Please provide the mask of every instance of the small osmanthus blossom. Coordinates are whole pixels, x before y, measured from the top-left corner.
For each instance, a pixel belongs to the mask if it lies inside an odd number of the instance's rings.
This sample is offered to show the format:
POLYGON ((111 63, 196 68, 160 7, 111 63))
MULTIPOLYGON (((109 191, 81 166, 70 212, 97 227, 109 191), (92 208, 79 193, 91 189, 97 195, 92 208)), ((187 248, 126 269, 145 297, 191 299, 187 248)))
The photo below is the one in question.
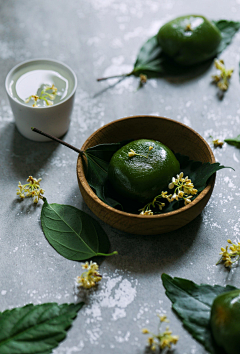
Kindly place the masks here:
POLYGON ((20 196, 21 199, 24 199, 26 197, 32 197, 34 203, 38 203, 39 199, 43 199, 43 195, 45 191, 40 187, 40 181, 42 180, 41 178, 37 179, 36 179, 31 176, 29 176, 29 177, 27 180, 28 183, 24 185, 21 184, 21 182, 19 182, 17 192, 16 194, 20 196))
POLYGON ((184 179, 183 177, 184 175, 182 171, 177 177, 177 178, 172 177, 172 182, 168 185, 169 189, 174 189, 174 193, 171 198, 171 201, 175 200, 184 199, 184 204, 186 205, 190 203, 193 195, 197 194, 198 190, 194 187, 194 185, 187 175, 184 179))
POLYGON ((219 148, 217 147, 221 148, 222 148, 222 147, 224 143, 224 142, 218 140, 220 139, 215 139, 210 135, 211 140, 212 138, 212 143, 214 147, 215 148, 219 148))
POLYGON ((191 31, 192 33, 193 29, 190 23, 189 22, 186 26, 184 31, 186 32, 191 31))
POLYGON ((224 143, 224 142, 219 141, 219 139, 214 139, 212 142, 214 146, 214 148, 220 147, 221 149, 222 147, 224 143))
POLYGON ((57 94, 57 88, 54 85, 50 86, 45 86, 44 88, 41 92, 40 96, 34 95, 29 96, 25 101, 25 103, 29 103, 32 98, 34 100, 33 107, 38 107, 37 104, 38 101, 41 100, 45 101, 48 106, 53 105, 53 101, 55 98, 57 94), (51 91, 51 93, 49 92, 47 91, 51 91))
POLYGON ((128 151, 128 156, 131 157, 136 156, 140 156, 146 158, 148 158, 149 154, 149 153, 153 148, 153 146, 149 146, 149 151, 147 155, 144 155, 136 153, 133 149, 130 149, 129 153, 128 151))
POLYGON ((165 203, 161 200, 166 198, 169 203, 170 203, 175 200, 179 201, 177 200, 183 199, 185 205, 191 203, 191 198, 195 195, 196 195, 198 191, 194 186, 194 185, 187 175, 184 179, 184 175, 182 171, 180 174, 175 177, 173 177, 171 182, 168 186, 169 189, 174 189, 173 194, 168 194, 168 192, 166 191, 162 191, 159 195, 154 198, 152 202, 151 202, 146 205, 141 209, 138 211, 141 211, 140 215, 153 215, 152 208, 158 207, 160 211, 161 210, 162 210, 165 205, 165 203))
POLYGON ((165 331, 161 332, 161 326, 163 322, 169 322, 165 314, 162 316, 158 315, 160 322, 158 330, 158 334, 156 334, 156 335, 152 333, 147 329, 146 328, 142 329, 142 333, 144 334, 148 334, 152 335, 148 338, 148 345, 152 351, 156 351, 157 347, 161 350, 166 348, 171 349, 173 344, 174 346, 178 341, 180 336, 176 335, 172 335, 172 331, 170 331, 169 326, 166 326, 166 327, 165 331))
POLYGON ((231 77, 234 70, 235 69, 226 69, 225 64, 224 66, 224 61, 222 60, 215 59, 214 64, 217 69, 220 70, 220 74, 218 75, 214 75, 212 76, 213 82, 215 82, 219 88, 219 89, 226 92, 229 86, 229 80, 231 77))
POLYGON ((142 210, 140 214, 141 215, 153 215, 153 213, 150 209, 145 211, 142 210))
POLYGON ((217 265, 223 262, 225 267, 227 267, 231 268, 233 264, 237 262, 239 260, 240 256, 240 242, 237 243, 239 244, 234 244, 229 238, 227 241, 229 245, 231 246, 227 245, 226 248, 221 247, 221 254, 220 252, 221 257, 219 261, 218 260, 217 265), (229 246, 229 250, 228 248, 229 246))
POLYGON ((139 82, 138 90, 139 89, 145 85, 147 81, 147 75, 141 74, 139 76, 140 81, 139 82))
POLYGON ((89 262, 91 263, 87 262, 84 264, 82 264, 82 269, 86 270, 80 275, 82 276, 77 276, 76 281, 75 281, 77 286, 80 287, 82 287, 88 289, 94 287, 100 280, 101 282, 102 277, 99 273, 98 271, 99 267, 97 263, 91 261, 89 262))

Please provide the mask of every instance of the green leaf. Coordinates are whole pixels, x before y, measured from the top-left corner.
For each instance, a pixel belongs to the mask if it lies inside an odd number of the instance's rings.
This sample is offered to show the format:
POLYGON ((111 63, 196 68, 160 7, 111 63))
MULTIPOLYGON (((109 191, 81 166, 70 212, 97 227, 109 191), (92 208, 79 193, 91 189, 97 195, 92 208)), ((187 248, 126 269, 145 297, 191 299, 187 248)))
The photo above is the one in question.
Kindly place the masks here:
POLYGON ((240 148, 240 135, 236 136, 238 137, 226 139, 224 141, 230 145, 237 146, 235 147, 240 148))
POLYGON ((231 43, 232 39, 236 33, 240 28, 240 22, 230 21, 224 20, 220 20, 218 21, 212 21, 220 31, 222 36, 222 40, 218 49, 218 54, 219 54, 231 43))
POLYGON ((162 51, 162 50, 158 43, 157 38, 158 37, 154 36, 153 37, 147 40, 141 48, 138 54, 136 61, 134 65, 134 69, 133 71, 134 75, 139 76, 140 74, 144 74, 148 76, 149 77, 160 77, 164 74, 163 63, 166 59, 166 57, 162 51))
MULTIPOLYGON (((191 66, 181 66, 176 63, 164 53, 158 43, 156 35, 146 41, 140 49, 132 73, 133 75, 138 76, 143 73, 149 77, 147 78, 170 77, 186 76, 196 75, 206 70, 212 63, 212 59, 209 60, 203 63, 191 66)), ((233 37, 240 27, 240 22, 229 21, 225 20, 221 20, 217 21, 213 21, 220 31, 222 36, 222 40, 218 49, 218 55, 230 44, 233 37)))
POLYGON ((93 147, 87 149, 84 153, 85 157, 86 155, 88 165, 87 168, 86 178, 89 184, 94 190, 97 196, 104 202, 110 206, 114 207, 118 207, 122 209, 121 203, 111 198, 109 189, 107 181, 108 177, 108 165, 113 154, 123 146, 130 141, 123 141, 119 143, 100 144, 93 147))
POLYGON ((208 179, 216 172, 224 168, 232 168, 221 165, 217 162, 212 164, 208 163, 203 163, 199 161, 194 161, 192 160, 187 156, 176 153, 175 155, 178 160, 180 163, 180 167, 181 171, 183 171, 185 176, 189 176, 189 177, 192 181, 196 189, 200 192, 206 187, 208 179))
POLYGON ((57 204, 49 204, 45 198, 42 209, 41 216, 41 222, 43 231, 46 237, 49 242, 59 254, 68 259, 78 261, 85 260, 100 255, 113 255, 111 254, 106 254, 110 247, 110 242, 105 232, 96 220, 82 211, 72 206, 57 204))
POLYGON ((55 347, 66 337, 66 332, 71 326, 72 322, 83 305, 82 302, 78 304, 67 304, 47 303, 39 305, 30 304, 23 307, 16 308, 0 313, 0 354, 50 354, 55 347))
POLYGON ((210 317, 211 307, 215 297, 223 293, 236 289, 235 287, 228 285, 224 287, 217 285, 212 286, 205 284, 198 285, 193 282, 186 279, 178 278, 172 278, 166 274, 162 274, 162 282, 166 290, 166 294, 171 301, 173 310, 176 312, 182 321, 184 326, 194 338, 202 344, 209 353, 214 354, 224 354, 224 351, 216 345, 212 336, 210 326, 210 317))

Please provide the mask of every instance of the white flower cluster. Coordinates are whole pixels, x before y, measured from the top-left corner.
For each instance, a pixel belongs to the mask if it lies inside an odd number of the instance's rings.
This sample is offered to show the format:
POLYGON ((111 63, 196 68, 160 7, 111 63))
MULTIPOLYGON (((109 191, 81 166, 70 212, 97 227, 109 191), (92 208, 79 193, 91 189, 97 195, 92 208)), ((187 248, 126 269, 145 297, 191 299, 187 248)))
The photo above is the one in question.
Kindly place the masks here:
POLYGON ((174 189, 174 193, 169 195, 167 191, 162 191, 159 195, 154 198, 153 201, 144 206, 143 208, 139 210, 140 212, 141 210, 140 215, 153 215, 152 207, 153 208, 158 207, 160 211, 161 210, 162 210, 165 205, 161 200, 166 198, 169 203, 173 202, 175 200, 183 199, 185 205, 189 204, 193 195, 196 195, 198 191, 194 186, 194 185, 187 175, 184 179, 184 175, 182 171, 180 174, 175 177, 173 177, 171 182, 168 186, 169 189, 174 189))
POLYGON ((175 188, 174 193, 171 197, 171 201, 175 200, 184 199, 184 201, 185 205, 189 204, 193 195, 197 194, 198 191, 194 186, 191 180, 187 175, 184 179, 183 177, 184 175, 182 171, 177 177, 177 178, 172 177, 172 181, 167 188, 171 189, 175 188))
POLYGON ((25 101, 25 103, 30 103, 28 102, 32 99, 34 100, 33 107, 38 107, 37 104, 38 100, 44 100, 48 106, 51 105, 53 105, 53 101, 55 98, 57 94, 57 89, 53 84, 52 86, 48 86, 44 87, 44 88, 41 92, 40 96, 34 95, 29 96, 25 101), (51 90, 52 92, 50 93, 47 91, 51 90))
POLYGON ((21 184, 21 182, 19 182, 17 191, 17 195, 19 195, 21 199, 24 199, 26 197, 32 197, 34 203, 38 203, 39 199, 43 199, 43 195, 45 191, 40 187, 40 181, 42 180, 41 178, 37 179, 36 179, 31 176, 29 176, 29 177, 27 180, 28 183, 24 185, 21 184))
POLYGON ((99 273, 98 271, 99 267, 97 263, 90 261, 90 263, 86 262, 85 264, 82 264, 82 268, 86 271, 82 273, 81 276, 77 276, 76 280, 76 284, 78 287, 82 287, 87 289, 91 288, 96 285, 97 282, 101 281, 102 277, 99 273))

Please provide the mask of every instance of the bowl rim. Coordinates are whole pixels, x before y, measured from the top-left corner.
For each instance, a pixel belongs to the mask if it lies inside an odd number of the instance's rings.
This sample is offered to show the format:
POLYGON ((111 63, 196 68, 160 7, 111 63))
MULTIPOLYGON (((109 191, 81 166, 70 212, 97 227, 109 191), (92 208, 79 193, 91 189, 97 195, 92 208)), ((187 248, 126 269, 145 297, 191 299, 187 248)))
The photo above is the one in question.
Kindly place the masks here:
POLYGON ((35 62, 42 61, 49 62, 53 64, 56 63, 66 68, 67 68, 72 75, 74 79, 74 86, 70 94, 66 98, 59 102, 51 106, 43 106, 38 107, 38 111, 40 109, 52 109, 62 104, 70 99, 75 94, 77 87, 78 82, 77 81, 77 77, 74 71, 66 64, 58 60, 46 58, 36 58, 34 59, 26 60, 15 65, 8 73, 5 79, 5 89, 7 94, 9 98, 15 102, 16 102, 21 106, 28 109, 37 109, 34 107, 25 105, 25 104, 19 101, 14 99, 11 95, 9 91, 8 81, 14 71, 20 68, 21 66, 35 62))
MULTIPOLYGON (((80 181, 82 187, 88 195, 103 207, 121 216, 129 216, 137 220, 149 219, 149 215, 134 214, 122 211, 114 208, 103 202, 96 194, 92 189, 88 183, 84 172, 84 168, 82 160, 82 156, 79 154, 77 162, 77 176, 80 181)), ((166 120, 178 124, 191 131, 200 138, 207 148, 210 154, 211 158, 211 163, 215 163, 216 161, 213 153, 209 145, 202 136, 193 129, 182 123, 172 119, 160 116, 152 115, 137 115, 135 116, 130 116, 118 119, 108 123, 101 127, 91 134, 88 138, 83 144, 81 148, 84 152, 85 147, 95 134, 100 132, 113 123, 131 119, 142 118, 156 118, 166 120)), ((192 208, 201 200, 206 196, 214 184, 215 180, 216 173, 211 176, 206 187, 204 189, 192 202, 176 210, 166 213, 161 214, 151 215, 151 218, 158 219, 168 218, 186 211, 192 208)))

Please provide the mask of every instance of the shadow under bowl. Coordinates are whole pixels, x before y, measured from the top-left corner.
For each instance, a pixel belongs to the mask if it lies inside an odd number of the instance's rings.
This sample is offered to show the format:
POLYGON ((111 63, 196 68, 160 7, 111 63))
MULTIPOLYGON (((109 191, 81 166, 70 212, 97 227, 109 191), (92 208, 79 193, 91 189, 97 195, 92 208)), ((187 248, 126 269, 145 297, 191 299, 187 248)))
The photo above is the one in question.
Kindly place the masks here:
MULTIPOLYGON (((104 126, 96 131, 86 140, 81 149, 83 151, 95 145, 109 143, 114 143, 130 139, 136 140, 144 138, 157 140, 164 144, 174 151, 188 156, 192 160, 212 163, 216 162, 214 156, 207 142, 195 131, 182 123, 163 117, 142 115, 144 116, 133 116, 116 120, 104 126)), ((152 235, 170 232, 182 227, 190 222, 198 216, 206 205, 212 193, 214 186, 216 173, 210 178, 206 187, 191 203, 177 210, 168 213, 149 216, 143 215, 137 215, 117 210, 109 206, 99 199, 87 182, 82 157, 79 155, 77 163, 77 175, 79 187, 84 200, 92 212, 100 219, 111 226, 115 228, 129 233, 143 235, 152 235)))

